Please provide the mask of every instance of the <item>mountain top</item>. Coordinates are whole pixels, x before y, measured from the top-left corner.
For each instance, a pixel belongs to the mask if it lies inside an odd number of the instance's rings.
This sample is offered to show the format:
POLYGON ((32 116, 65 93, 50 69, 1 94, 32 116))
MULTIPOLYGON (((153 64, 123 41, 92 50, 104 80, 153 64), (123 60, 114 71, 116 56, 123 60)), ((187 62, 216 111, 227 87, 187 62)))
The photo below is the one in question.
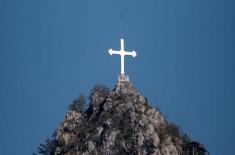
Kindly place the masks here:
POLYGON ((126 76, 120 76, 116 84, 115 88, 111 91, 106 87, 102 85, 97 85, 91 90, 89 106, 86 111, 69 110, 63 121, 56 130, 52 140, 47 140, 46 144, 42 144, 39 148, 39 153, 43 154, 50 153, 48 154, 83 155, 98 154, 113 155, 122 154, 145 155, 149 154, 154 155, 166 155, 197 154, 203 155, 207 152, 201 143, 191 141, 189 137, 181 132, 179 127, 176 125, 167 121, 158 109, 154 108, 148 103, 147 99, 138 92, 126 76))

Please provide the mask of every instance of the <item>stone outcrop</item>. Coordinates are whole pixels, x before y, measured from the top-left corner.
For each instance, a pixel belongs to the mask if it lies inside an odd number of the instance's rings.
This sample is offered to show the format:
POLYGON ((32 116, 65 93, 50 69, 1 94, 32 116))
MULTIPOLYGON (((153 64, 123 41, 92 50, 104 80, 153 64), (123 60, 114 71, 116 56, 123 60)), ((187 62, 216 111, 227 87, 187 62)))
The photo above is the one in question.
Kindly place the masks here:
POLYGON ((90 106, 86 111, 82 113, 74 111, 68 111, 63 122, 58 127, 55 134, 56 144, 51 154, 80 155, 100 154, 109 155, 125 154, 142 155, 176 155, 185 154, 183 147, 187 144, 178 128, 167 121, 160 112, 160 111, 150 106, 146 98, 141 95, 129 81, 125 80, 119 80, 116 85, 113 91, 108 92, 96 91, 93 92, 90 97, 90 106))

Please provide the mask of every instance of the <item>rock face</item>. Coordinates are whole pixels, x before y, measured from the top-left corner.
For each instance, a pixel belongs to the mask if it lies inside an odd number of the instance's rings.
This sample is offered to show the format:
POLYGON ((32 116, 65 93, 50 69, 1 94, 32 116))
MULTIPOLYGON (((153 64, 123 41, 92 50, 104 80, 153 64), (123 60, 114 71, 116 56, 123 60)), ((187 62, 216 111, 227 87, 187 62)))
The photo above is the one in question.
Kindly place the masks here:
POLYGON ((106 155, 128 154, 139 155, 177 155, 184 154, 183 148, 186 142, 182 137, 177 127, 168 123, 159 111, 149 105, 147 101, 134 87, 129 81, 122 80, 124 81, 118 81, 114 90, 107 93, 95 91, 90 95, 91 102, 90 106, 85 113, 81 113, 74 111, 69 111, 65 117, 64 121, 59 126, 56 131, 55 137, 56 141, 56 145, 51 153, 52 154, 79 155, 89 155, 93 154, 106 155))

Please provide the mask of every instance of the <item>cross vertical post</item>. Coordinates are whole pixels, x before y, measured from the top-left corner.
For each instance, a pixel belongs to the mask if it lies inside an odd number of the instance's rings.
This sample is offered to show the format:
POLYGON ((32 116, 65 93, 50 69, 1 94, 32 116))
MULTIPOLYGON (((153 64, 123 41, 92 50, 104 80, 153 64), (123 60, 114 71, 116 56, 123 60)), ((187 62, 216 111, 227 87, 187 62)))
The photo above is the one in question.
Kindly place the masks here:
POLYGON ((124 65, 124 39, 119 40, 121 41, 121 52, 120 50, 121 56, 121 74, 125 74, 124 65))

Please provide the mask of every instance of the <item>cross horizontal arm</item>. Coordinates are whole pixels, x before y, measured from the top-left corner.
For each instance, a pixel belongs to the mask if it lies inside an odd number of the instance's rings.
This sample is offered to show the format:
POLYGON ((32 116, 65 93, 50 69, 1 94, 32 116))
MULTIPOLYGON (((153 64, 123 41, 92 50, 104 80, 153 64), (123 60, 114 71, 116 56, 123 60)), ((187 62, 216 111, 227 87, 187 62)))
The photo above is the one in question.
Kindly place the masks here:
POLYGON ((130 52, 126 52, 125 50, 125 55, 129 55, 134 57, 138 54, 134 51, 130 52))
POLYGON ((111 49, 110 48, 108 52, 111 56, 112 54, 116 54, 120 55, 120 51, 116 51, 111 49))

